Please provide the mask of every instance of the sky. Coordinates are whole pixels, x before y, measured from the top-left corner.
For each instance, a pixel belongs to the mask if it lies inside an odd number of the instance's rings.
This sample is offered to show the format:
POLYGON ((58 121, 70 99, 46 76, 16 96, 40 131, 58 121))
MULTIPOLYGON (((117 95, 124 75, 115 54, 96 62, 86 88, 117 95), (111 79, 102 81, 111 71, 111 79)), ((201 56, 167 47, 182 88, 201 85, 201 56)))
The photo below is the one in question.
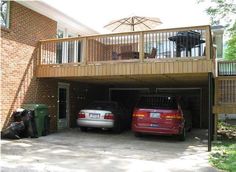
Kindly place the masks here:
POLYGON ((133 15, 141 16, 154 17, 159 17, 163 24, 155 29, 162 28, 167 28, 187 26, 202 25, 209 24, 209 18, 206 14, 204 10, 207 8, 206 4, 197 4, 197 0, 41 0, 44 2, 59 10, 64 13, 80 22, 97 31, 101 33, 105 33, 110 32, 102 27, 104 26, 113 20, 133 15))

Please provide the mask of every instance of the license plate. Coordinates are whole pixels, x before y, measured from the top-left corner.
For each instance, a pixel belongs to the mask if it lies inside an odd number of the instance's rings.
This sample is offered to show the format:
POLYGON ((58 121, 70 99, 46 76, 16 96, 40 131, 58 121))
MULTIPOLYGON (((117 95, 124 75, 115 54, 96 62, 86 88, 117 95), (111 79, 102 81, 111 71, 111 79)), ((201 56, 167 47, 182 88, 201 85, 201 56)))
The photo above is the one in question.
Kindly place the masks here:
POLYGON ((89 116, 91 118, 99 118, 100 116, 100 114, 92 113, 90 113, 89 116))
POLYGON ((158 124, 150 124, 150 127, 158 127, 158 124))
POLYGON ((153 118, 160 118, 160 113, 152 112, 151 114, 150 112, 150 117, 153 118))

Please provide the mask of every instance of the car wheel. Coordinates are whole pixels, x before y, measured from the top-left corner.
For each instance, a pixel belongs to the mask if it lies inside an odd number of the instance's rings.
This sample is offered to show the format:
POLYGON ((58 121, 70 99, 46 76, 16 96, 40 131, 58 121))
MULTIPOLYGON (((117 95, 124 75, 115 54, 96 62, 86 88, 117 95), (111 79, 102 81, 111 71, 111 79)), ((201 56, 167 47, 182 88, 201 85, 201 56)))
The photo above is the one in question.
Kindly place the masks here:
POLYGON ((142 133, 138 132, 136 132, 134 133, 135 137, 142 137, 142 133))
POLYGON ((182 130, 182 131, 178 138, 180 141, 185 141, 186 139, 186 131, 185 126, 182 130))
POLYGON ((80 129, 82 132, 86 132, 87 131, 87 127, 80 127, 80 129))

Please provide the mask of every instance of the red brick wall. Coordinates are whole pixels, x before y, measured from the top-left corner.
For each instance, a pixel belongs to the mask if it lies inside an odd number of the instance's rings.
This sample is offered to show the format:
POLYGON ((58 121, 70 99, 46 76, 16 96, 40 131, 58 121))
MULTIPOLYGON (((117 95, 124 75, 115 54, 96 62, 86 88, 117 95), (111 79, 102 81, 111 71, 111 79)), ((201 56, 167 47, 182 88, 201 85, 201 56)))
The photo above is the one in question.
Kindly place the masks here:
MULTIPOLYGON (((0 101, 0 110, 1 122, 0 129, 2 129, 3 125, 11 112, 15 107, 19 107, 21 103, 23 103, 27 91, 29 91, 28 88, 30 85, 30 89, 35 90, 36 85, 37 87, 36 79, 32 78, 34 69, 33 67, 33 63, 37 53, 36 48, 38 41, 42 39, 54 38, 56 37, 57 23, 54 21, 17 3, 18 2, 10 1, 10 25, 9 29, 1 29, 1 82, 0 88, 1 92, 0 101)), ((30 94, 31 100, 34 100, 33 94, 30 94)))
POLYGON ((84 108, 85 106, 86 105, 92 101, 97 100, 104 100, 108 99, 108 88, 103 86, 84 84, 79 83, 65 80, 61 80, 57 79, 48 78, 46 79, 33 79, 30 84, 25 94, 24 98, 23 103, 35 103, 46 104, 48 105, 50 117, 51 117, 50 126, 51 131, 56 131, 57 129, 57 122, 58 100, 58 82, 70 84, 69 85, 69 105, 70 109, 69 110, 70 114, 69 121, 69 127, 76 127, 76 118, 78 113, 80 109, 84 108))
POLYGON ((30 84, 25 94, 24 98, 23 103, 27 104, 30 103, 35 103, 44 104, 48 105, 50 118, 51 116, 50 127, 51 131, 56 131, 57 129, 57 121, 58 101, 58 84, 59 82, 66 83, 70 84, 69 96, 70 116, 69 126, 71 127, 75 126, 75 118, 79 108, 78 103, 79 105, 78 91, 78 89, 81 90, 83 89, 75 82, 71 82, 55 79, 49 78, 47 79, 33 79, 30 84))

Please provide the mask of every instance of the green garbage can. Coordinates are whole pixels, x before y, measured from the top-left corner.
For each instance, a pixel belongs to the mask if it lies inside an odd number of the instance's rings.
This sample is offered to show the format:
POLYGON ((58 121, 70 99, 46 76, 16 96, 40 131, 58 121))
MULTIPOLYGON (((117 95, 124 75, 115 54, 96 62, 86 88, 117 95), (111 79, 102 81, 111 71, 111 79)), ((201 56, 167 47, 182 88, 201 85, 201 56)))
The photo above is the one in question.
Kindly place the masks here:
POLYGON ((47 134, 49 130, 49 121, 48 106, 44 104, 23 104, 22 107, 24 109, 34 111, 36 127, 37 129, 38 137, 42 136, 43 135, 47 135, 47 134))

